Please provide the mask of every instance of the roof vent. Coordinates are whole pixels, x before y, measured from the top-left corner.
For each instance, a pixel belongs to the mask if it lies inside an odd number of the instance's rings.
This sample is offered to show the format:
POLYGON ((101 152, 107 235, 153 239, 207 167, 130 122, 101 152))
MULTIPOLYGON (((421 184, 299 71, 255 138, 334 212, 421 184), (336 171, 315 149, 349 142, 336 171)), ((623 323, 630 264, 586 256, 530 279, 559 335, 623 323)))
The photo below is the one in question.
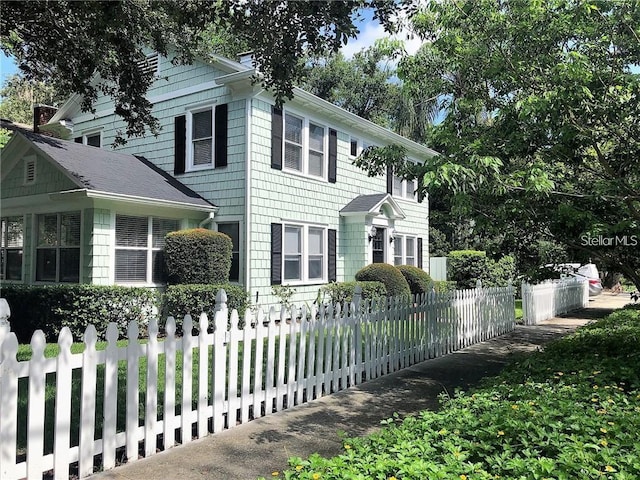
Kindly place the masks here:
POLYGON ((243 65, 250 68, 253 68, 254 51, 249 51, 238 54, 238 62, 243 65))
POLYGON ((154 74, 154 75, 158 73, 159 61, 159 56, 157 52, 153 52, 155 53, 148 54, 145 59, 137 62, 138 68, 144 73, 150 73, 154 74))
POLYGON ((25 161, 25 184, 32 184, 35 182, 36 174, 36 163, 35 159, 29 159, 25 161))

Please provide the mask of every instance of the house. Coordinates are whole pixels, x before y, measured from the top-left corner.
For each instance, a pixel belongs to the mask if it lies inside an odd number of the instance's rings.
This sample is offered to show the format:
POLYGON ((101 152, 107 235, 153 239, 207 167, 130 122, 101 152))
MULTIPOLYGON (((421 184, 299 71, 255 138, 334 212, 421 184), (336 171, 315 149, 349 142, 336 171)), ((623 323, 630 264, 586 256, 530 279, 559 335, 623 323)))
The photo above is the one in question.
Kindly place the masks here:
POLYGON ((183 228, 204 227, 227 233, 233 241, 232 280, 246 286, 253 302, 263 305, 277 303, 270 286, 284 283, 297 289, 293 301, 314 299, 320 286, 328 282, 353 280, 355 273, 370 262, 409 264, 428 269, 428 200, 416 198, 415 185, 391 174, 372 178, 351 163, 367 145, 401 144, 411 160, 422 161, 436 155, 434 151, 365 120, 300 89, 294 89, 294 98, 278 109, 271 94, 251 81, 255 72, 250 66, 216 56, 188 65, 174 65, 167 58, 150 53, 146 67, 155 69, 158 78, 147 94, 161 125, 160 135, 129 139, 126 145, 113 149, 112 144, 117 132, 125 128, 108 96, 98 97, 93 114, 80 112, 80 97, 72 96, 53 116, 48 124, 69 128, 71 140, 66 141, 18 130, 2 151, 1 176, 2 280, 9 283, 71 282, 162 287, 162 248, 165 233, 183 228))

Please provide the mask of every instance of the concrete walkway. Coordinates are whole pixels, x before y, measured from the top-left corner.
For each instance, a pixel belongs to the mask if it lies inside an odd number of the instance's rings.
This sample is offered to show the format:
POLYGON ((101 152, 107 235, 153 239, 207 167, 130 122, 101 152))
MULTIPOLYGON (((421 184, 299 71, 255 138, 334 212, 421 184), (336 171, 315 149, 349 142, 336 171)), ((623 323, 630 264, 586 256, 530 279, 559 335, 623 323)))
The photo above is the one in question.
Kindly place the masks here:
POLYGON ((591 301, 589 307, 560 318, 553 319, 536 326, 519 326, 511 333, 467 348, 440 358, 426 361, 406 369, 320 399, 273 414, 223 432, 90 477, 94 480, 211 479, 240 480, 254 480, 259 476, 271 477, 271 472, 285 470, 289 456, 298 456, 304 458, 315 452, 328 457, 343 452, 340 431, 349 436, 361 436, 378 429, 382 420, 389 418, 396 412, 403 416, 438 407, 438 397, 442 392, 452 394, 457 388, 466 389, 478 383, 483 377, 496 375, 513 355, 534 351, 551 340, 629 303, 628 295, 602 294, 591 301))

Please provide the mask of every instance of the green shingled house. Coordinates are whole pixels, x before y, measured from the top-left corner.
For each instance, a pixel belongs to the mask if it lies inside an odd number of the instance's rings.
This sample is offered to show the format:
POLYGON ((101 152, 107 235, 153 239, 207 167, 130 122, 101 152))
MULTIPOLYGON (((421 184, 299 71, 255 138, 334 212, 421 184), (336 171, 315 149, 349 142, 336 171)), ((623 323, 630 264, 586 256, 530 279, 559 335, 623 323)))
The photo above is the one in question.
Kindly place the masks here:
POLYGON ((296 88, 293 99, 278 109, 272 96, 250 80, 255 71, 249 66, 216 56, 188 65, 174 65, 163 56, 149 55, 148 67, 155 69, 159 77, 147 94, 162 128, 158 137, 131 138, 125 146, 112 149, 113 138, 125 125, 116 115, 110 97, 98 97, 94 114, 80 112, 80 97, 71 97, 49 121, 49 125, 62 124, 72 132, 70 142, 19 130, 1 152, 1 279, 6 282, 32 283, 61 282, 162 286, 162 252, 164 235, 169 231, 200 226, 227 233, 233 240, 232 280, 245 286, 253 301, 265 305, 277 302, 270 289, 273 284, 287 284, 296 287, 295 301, 314 299, 319 286, 328 282, 351 280, 359 269, 372 262, 428 266, 428 201, 415 195, 415 185, 391 174, 372 179, 351 162, 368 145, 401 144, 413 160, 426 160, 437 153, 296 88))

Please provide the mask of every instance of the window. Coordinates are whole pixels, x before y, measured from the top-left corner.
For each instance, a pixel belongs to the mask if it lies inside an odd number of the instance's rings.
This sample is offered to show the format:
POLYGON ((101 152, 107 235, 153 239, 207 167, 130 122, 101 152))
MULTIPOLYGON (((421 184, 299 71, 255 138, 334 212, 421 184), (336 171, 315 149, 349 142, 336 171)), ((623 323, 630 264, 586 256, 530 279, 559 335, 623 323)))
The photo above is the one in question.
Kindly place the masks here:
POLYGON ((416 199, 416 194, 417 184, 416 180, 405 180, 400 177, 393 175, 393 187, 392 195, 395 197, 399 197, 409 199, 416 199))
POLYGON ((80 261, 80 237, 81 221, 80 212, 39 215, 37 221, 36 274, 36 281, 79 283, 80 261))
POLYGON ((239 281, 240 274, 240 247, 239 222, 235 222, 231 223, 218 223, 218 231, 227 235, 232 239, 232 255, 230 273, 230 281, 239 281))
POLYGON ((326 229, 319 227, 296 225, 284 225, 283 249, 284 275, 283 279, 286 281, 317 281, 322 282, 326 277, 325 267, 326 263, 325 253, 326 229))
POLYGON ((286 112, 284 116, 284 169, 297 171, 315 177, 324 177, 326 168, 326 128, 302 118, 286 112))
POLYGON ((358 156, 360 152, 360 142, 357 138, 351 137, 350 142, 350 155, 354 157, 358 156))
POLYGON ((386 260, 385 237, 385 229, 377 226, 375 235, 372 240, 373 259, 372 263, 384 263, 386 260))
POLYGON ((101 148, 101 132, 86 134, 82 136, 74 138, 75 143, 78 143, 86 145, 101 148))
POLYGON ((0 219, 0 279, 5 280, 22 280, 23 241, 24 226, 22 217, 8 217, 0 219))
POLYGON ((395 237, 394 244, 394 265, 408 265, 417 266, 416 262, 417 254, 416 246, 417 247, 416 237, 410 236, 401 236, 399 235, 395 237))
POLYGON ((179 220, 121 215, 116 215, 115 283, 161 283, 165 282, 163 249, 164 247, 164 237, 168 233, 179 229, 179 220))
POLYGON ((213 165, 213 109, 210 108, 206 110, 192 113, 191 118, 191 168, 210 167, 213 165))

